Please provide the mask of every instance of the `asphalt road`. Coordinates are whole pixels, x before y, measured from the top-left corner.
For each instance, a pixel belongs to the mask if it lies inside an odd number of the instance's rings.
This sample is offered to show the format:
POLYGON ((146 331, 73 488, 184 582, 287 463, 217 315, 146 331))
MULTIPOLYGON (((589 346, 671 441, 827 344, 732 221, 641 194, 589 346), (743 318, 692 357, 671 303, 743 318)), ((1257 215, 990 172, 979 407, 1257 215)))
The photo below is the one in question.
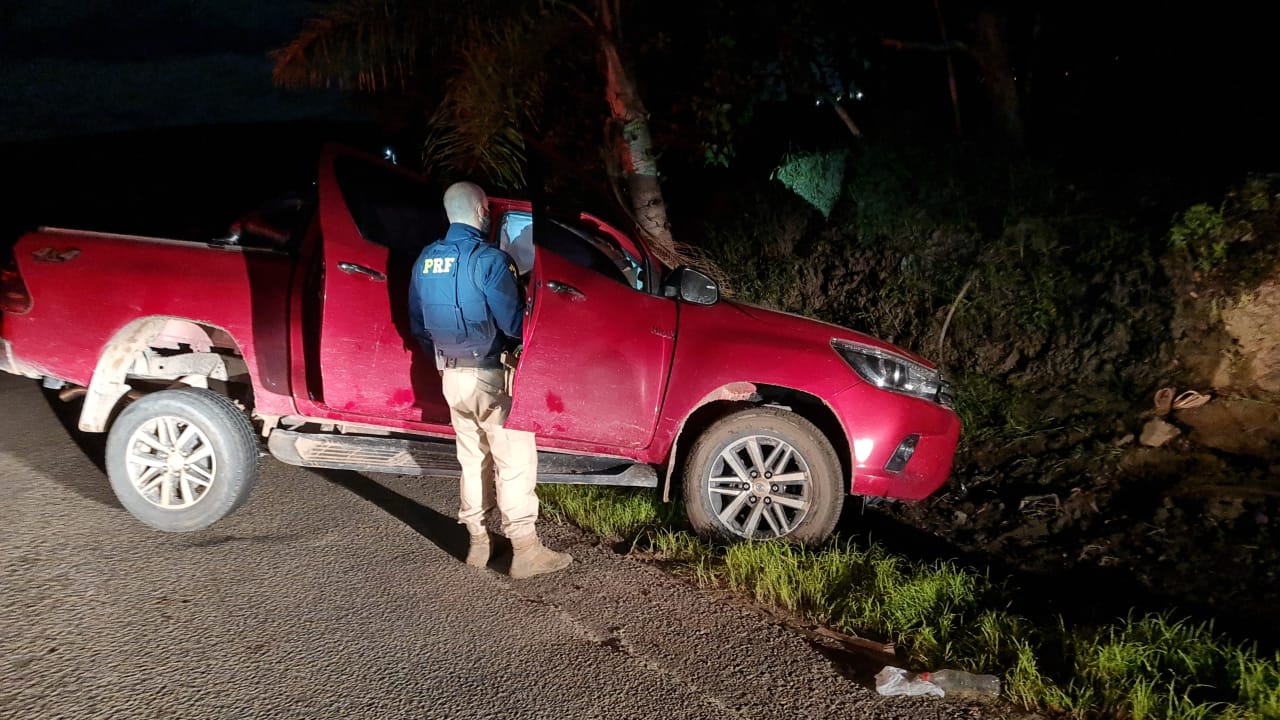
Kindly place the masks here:
POLYGON ((656 568, 626 557, 569 527, 540 523, 548 545, 573 552, 577 562, 561 574, 515 582, 502 573, 503 556, 485 571, 464 566, 465 531, 452 520, 457 491, 452 481, 304 470, 264 457, 264 471, 252 498, 237 513, 204 532, 160 534, 131 519, 115 501, 100 466, 100 438, 68 432, 69 415, 34 382, 0 374, 0 718, 244 718, 972 718, 980 709, 934 700, 886 698, 840 672, 804 638, 723 597, 694 588, 656 568))

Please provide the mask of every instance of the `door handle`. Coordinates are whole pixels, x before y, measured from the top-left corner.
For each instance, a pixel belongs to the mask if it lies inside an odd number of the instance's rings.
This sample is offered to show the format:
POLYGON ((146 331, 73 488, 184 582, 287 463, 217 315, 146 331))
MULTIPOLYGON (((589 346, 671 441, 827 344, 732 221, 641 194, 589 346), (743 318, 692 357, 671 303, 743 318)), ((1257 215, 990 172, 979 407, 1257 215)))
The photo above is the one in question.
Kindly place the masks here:
POLYGON ((555 280, 551 280, 546 283, 547 288, 553 293, 567 295, 575 301, 581 301, 586 299, 584 294, 580 291, 572 286, 555 280))
POLYGON ((547 281, 547 290, 554 292, 557 295, 568 295, 573 302, 580 302, 586 300, 586 296, 582 295, 582 291, 568 284, 557 281, 547 281))
POLYGON ((360 265, 343 261, 337 263, 338 268, 344 272, 350 274, 357 274, 364 275, 375 281, 382 282, 386 279, 384 274, 370 268, 360 265))

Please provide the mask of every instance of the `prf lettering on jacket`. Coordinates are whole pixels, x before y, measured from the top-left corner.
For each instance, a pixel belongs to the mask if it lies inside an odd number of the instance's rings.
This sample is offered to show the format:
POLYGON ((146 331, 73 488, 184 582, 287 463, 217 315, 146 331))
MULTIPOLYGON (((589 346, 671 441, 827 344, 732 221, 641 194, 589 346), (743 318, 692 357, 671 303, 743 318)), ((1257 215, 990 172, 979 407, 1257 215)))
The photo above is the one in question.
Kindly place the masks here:
POLYGON ((446 274, 452 272, 452 266, 456 259, 452 257, 446 258, 428 258, 424 263, 423 274, 446 274))

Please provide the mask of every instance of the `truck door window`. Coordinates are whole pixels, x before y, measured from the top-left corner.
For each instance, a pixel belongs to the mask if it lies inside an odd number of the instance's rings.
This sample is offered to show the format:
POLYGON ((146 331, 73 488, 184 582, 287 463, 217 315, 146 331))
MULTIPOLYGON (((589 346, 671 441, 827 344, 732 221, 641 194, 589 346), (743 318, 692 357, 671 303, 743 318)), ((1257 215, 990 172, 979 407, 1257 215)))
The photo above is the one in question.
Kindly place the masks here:
POLYGON ((499 228, 498 240, 499 248, 510 255, 516 264, 519 275, 523 276, 532 270, 534 261, 533 228, 531 215, 527 212, 509 212, 504 214, 503 219, 499 228))
POLYGON ((448 222, 439 200, 441 195, 426 183, 410 176, 352 156, 339 156, 334 160, 337 183, 357 228, 366 240, 391 249, 393 253, 415 255, 428 244, 441 238, 448 229, 448 222))
POLYGON ((557 219, 548 219, 535 235, 531 231, 532 215, 524 210, 505 213, 499 236, 499 243, 516 261, 521 274, 532 268, 532 247, 534 243, 580 266, 638 290, 646 289, 643 266, 638 259, 622 248, 611 238, 587 229, 578 227, 557 219), (522 254, 528 257, 527 266, 520 263, 522 254))

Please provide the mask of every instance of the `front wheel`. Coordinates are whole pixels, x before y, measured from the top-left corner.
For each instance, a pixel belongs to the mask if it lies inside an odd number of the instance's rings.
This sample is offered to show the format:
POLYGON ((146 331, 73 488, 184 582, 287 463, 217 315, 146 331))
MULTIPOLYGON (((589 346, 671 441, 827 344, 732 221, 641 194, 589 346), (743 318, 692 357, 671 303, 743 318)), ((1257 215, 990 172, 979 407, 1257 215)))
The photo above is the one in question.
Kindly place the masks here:
POLYGON ((148 526, 167 532, 187 532, 202 529, 233 512, 248 496, 258 471, 258 443, 248 417, 227 398, 205 389, 185 388, 150 393, 129 405, 114 422, 107 439, 106 464, 112 489, 126 510, 148 526))
POLYGON ((683 492, 690 523, 698 534, 730 540, 782 538, 805 545, 821 543, 830 536, 840 515, 843 499, 841 466, 829 441, 810 421, 780 408, 761 406, 738 411, 717 422, 694 443, 683 470, 683 492))

